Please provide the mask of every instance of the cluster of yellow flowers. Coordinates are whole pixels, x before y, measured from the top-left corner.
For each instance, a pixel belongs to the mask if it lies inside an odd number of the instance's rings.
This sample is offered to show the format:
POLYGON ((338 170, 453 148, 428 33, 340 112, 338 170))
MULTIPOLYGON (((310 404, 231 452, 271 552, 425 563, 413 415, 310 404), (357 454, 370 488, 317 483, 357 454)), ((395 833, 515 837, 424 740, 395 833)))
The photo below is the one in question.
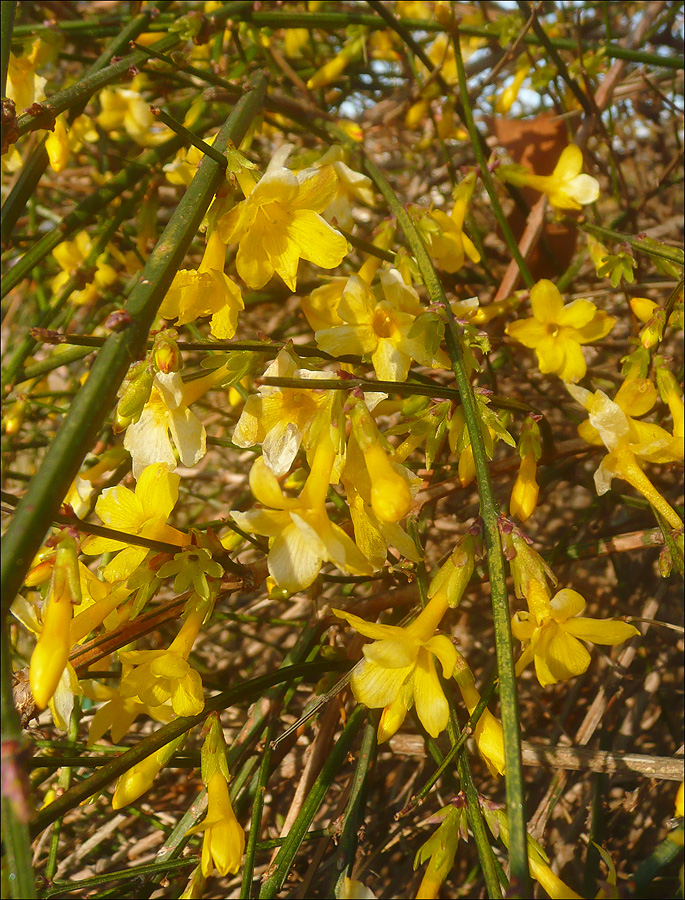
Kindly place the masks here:
MULTIPOLYGON (((304 264, 331 272, 348 257, 348 240, 339 230, 353 227, 353 203, 374 204, 372 183, 338 146, 299 169, 291 144, 282 144, 260 177, 241 153, 233 150, 228 176, 241 201, 219 197, 206 220, 206 245, 198 267, 178 270, 159 310, 161 330, 145 359, 132 366, 120 394, 112 431, 123 434, 123 446, 80 475, 68 499, 78 514, 86 517, 93 483, 130 456, 135 487, 109 486, 100 492, 93 510, 116 537, 92 535, 79 544, 69 531, 49 540, 25 584, 43 591, 36 603, 19 597, 12 610, 37 636, 30 665, 30 685, 38 708, 51 707, 55 721, 64 728, 78 692, 101 704, 90 725, 90 745, 108 733, 118 742, 140 714, 162 722, 203 712, 203 680, 188 659, 217 596, 223 574, 208 537, 169 525, 182 481, 175 468, 196 466, 208 452, 205 424, 192 408, 212 390, 228 389, 258 373, 248 364, 237 373, 229 356, 198 377, 184 380, 177 332, 206 318, 212 338, 226 342, 235 336, 245 305, 242 287, 259 292, 276 276, 295 294, 304 264), (123 667, 118 688, 79 678, 69 662, 70 651, 103 624, 108 629, 135 617, 168 577, 177 593, 190 591, 177 635, 167 650, 125 649, 118 654, 123 667), (97 579, 79 558, 105 556, 97 579), (235 278, 225 273, 230 251, 235 278)), ((398 447, 390 440, 403 426, 383 431, 384 423, 399 407, 386 384, 377 390, 346 390, 353 356, 370 364, 378 381, 404 384, 413 367, 447 370, 451 362, 442 344, 444 319, 424 302, 413 261, 400 251, 392 263, 380 264, 394 240, 394 224, 385 222, 374 235, 377 249, 356 272, 336 277, 309 291, 300 304, 329 371, 287 346, 268 364, 256 391, 248 396, 231 436, 235 447, 261 449, 249 472, 249 486, 257 506, 229 514, 238 530, 268 538, 268 583, 273 596, 286 598, 313 585, 326 563, 349 576, 371 576, 392 558, 419 562, 421 553, 405 527, 423 480, 406 464, 411 453, 442 429, 466 486, 476 475, 464 410, 450 401, 425 402, 398 447), (350 528, 335 521, 334 509, 349 512, 350 528)), ((656 363, 656 385, 638 365, 631 365, 614 397, 579 385, 589 373, 584 346, 605 340, 617 320, 585 297, 566 303, 556 284, 542 278, 526 294, 532 315, 511 320, 504 330, 510 340, 535 351, 540 375, 557 376, 588 415, 577 431, 585 442, 607 450, 594 476, 599 495, 621 477, 643 496, 672 529, 682 529, 682 520, 642 470, 645 464, 683 463, 683 394, 667 366, 656 363), (672 418, 672 429, 643 420, 660 399, 672 418)), ((413 708, 426 733, 435 738, 448 727, 453 678, 469 717, 482 700, 473 673, 451 638, 445 617, 461 600, 480 556, 480 530, 476 524, 432 575, 426 604, 404 625, 369 622, 347 609, 333 608, 334 615, 368 640, 350 679, 355 700, 381 712, 377 737, 388 742, 413 708)), ((585 644, 618 645, 639 633, 630 623, 584 617, 585 599, 571 586, 553 592, 554 577, 519 529, 506 519, 501 526, 518 598, 528 606, 512 615, 512 632, 521 645, 516 675, 532 664, 542 689, 586 672, 592 658, 585 644)), ((83 115, 70 124, 60 115, 46 145, 56 173, 100 128, 115 137, 125 134, 141 147, 158 146, 171 135, 149 112, 142 75, 127 89, 103 89, 95 123, 83 115)), ((224 738, 217 715, 206 728, 201 768, 209 802, 206 820, 188 833, 204 832, 201 875, 237 873, 246 839, 230 805, 224 738)), ((412 207, 411 215, 436 267, 449 274, 480 262, 482 253, 464 230, 479 177, 474 170, 458 182, 450 211, 412 207)), ((517 441, 508 433, 512 421, 478 397, 484 443, 491 458, 498 440, 517 447, 520 463, 510 496, 509 513, 523 523, 534 514, 540 494, 536 471, 543 452, 537 415, 527 416, 517 441)), ((599 198, 599 182, 582 171, 582 151, 572 143, 563 151, 551 176, 539 176, 520 166, 498 166, 500 181, 541 191, 556 210, 577 210, 599 198)), ((421 896, 431 896, 451 866, 463 817, 451 806, 418 860, 432 859, 421 896)), ((141 797, 182 742, 176 739, 120 777, 112 802, 117 809, 141 797)), ((476 746, 493 777, 505 773, 502 726, 487 707, 472 728, 476 746)), ((19 107, 42 97, 38 48, 10 61, 10 86, 19 107)), ((113 252, 96 255, 91 282, 70 295, 73 305, 90 305, 120 277, 108 258, 132 270, 137 263, 113 252)), ((60 270, 50 287, 57 294, 94 250, 85 230, 53 251, 60 270)), ((309 89, 326 87, 363 51, 367 34, 354 32, 342 49, 310 78, 309 89)), ((457 317, 469 329, 513 310, 506 304, 489 313, 475 302, 454 302, 457 317)), ((190 148, 165 167, 168 182, 187 186, 202 155, 190 148)), ((454 49, 439 37, 428 54, 450 84, 456 80, 454 49)), ((645 299, 635 312, 651 329, 641 346, 650 349, 659 305, 645 299)), ((432 81, 407 114, 409 124, 422 117, 436 94, 432 81)), ((521 66, 499 110, 509 107, 530 69, 521 66)), ((380 59, 396 51, 375 35, 371 53, 380 59)), ((299 53, 295 30, 290 31, 289 54, 299 53)), ((227 533, 222 547, 235 547, 234 532, 227 533)))

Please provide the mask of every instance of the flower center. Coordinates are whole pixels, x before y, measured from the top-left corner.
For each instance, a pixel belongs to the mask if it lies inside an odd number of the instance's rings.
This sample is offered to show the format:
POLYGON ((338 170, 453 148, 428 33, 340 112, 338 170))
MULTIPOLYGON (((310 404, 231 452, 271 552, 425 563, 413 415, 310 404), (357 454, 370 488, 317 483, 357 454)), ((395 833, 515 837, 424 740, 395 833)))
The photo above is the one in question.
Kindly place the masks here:
POLYGON ((373 329, 378 336, 382 338, 389 338, 393 331, 393 321, 389 314, 384 309, 377 309, 374 311, 373 322, 373 329))

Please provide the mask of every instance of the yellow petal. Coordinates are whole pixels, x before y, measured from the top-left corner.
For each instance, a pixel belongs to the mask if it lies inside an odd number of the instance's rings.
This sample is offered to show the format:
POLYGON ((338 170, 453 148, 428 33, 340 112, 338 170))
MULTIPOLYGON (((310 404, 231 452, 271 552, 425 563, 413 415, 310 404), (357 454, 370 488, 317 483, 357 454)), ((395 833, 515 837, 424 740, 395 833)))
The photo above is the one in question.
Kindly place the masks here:
POLYGON ((355 698, 360 702, 371 708, 384 708, 395 701, 405 680, 415 671, 413 666, 390 669, 378 666, 365 658, 353 671, 351 678, 351 685, 355 698))
POLYGON ((550 622, 543 630, 535 649, 535 659, 536 673, 542 687, 575 677, 585 672, 590 664, 591 658, 589 653, 582 643, 555 624, 550 622))
POLYGON ((547 279, 542 279, 531 288, 530 295, 531 307, 535 318, 540 322, 545 323, 556 323, 563 309, 563 299, 559 291, 553 283, 547 279))
POLYGON ((413 678, 414 692, 414 700, 417 714, 423 726, 430 735, 435 738, 446 728, 449 716, 449 707, 436 671, 432 656, 426 649, 422 648, 419 652, 413 678))
POLYGON ((566 622, 563 627, 566 632, 582 640, 599 644, 614 646, 640 634, 639 630, 630 624, 619 620, 599 620, 583 617, 577 617, 566 622))

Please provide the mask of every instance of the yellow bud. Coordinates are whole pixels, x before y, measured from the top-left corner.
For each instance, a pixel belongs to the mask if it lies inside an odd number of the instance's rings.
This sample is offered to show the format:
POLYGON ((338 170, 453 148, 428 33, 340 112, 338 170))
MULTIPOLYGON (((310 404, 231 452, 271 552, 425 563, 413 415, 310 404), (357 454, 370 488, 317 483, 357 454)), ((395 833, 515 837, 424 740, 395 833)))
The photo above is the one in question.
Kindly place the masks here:
POLYGON ((510 514, 519 518, 522 522, 529 518, 535 510, 537 504, 539 489, 536 479, 537 460, 534 454, 530 453, 522 457, 517 478, 513 488, 510 503, 510 514))
POLYGON ((48 136, 46 140, 45 145, 51 167, 54 172, 59 173, 63 171, 66 167, 69 159, 70 149, 68 130, 65 121, 65 117, 62 115, 57 117, 55 122, 54 129, 48 136))
POLYGON ((641 322, 646 323, 651 319, 659 304, 647 298, 635 297, 630 300, 630 305, 633 312, 641 322))
POLYGON ((31 657, 29 672, 30 687, 38 709, 44 709, 54 694, 67 663, 70 649, 70 626, 73 609, 70 598, 56 598, 51 595, 47 599, 43 619, 43 629, 31 657))
POLYGON ((128 385, 120 399, 116 409, 112 428, 115 433, 119 433, 127 428, 129 424, 137 422, 151 394, 154 377, 145 367, 128 385))
POLYGON ((3 419, 4 432, 8 435, 13 435, 19 432, 23 423, 28 405, 27 401, 22 398, 16 401, 10 408, 7 414, 3 419))
POLYGON ((378 443, 374 443, 363 451, 366 464, 371 480, 371 500, 373 511, 381 521, 393 523, 400 521, 410 510, 413 502, 409 486, 405 478, 394 469, 387 455, 378 443))

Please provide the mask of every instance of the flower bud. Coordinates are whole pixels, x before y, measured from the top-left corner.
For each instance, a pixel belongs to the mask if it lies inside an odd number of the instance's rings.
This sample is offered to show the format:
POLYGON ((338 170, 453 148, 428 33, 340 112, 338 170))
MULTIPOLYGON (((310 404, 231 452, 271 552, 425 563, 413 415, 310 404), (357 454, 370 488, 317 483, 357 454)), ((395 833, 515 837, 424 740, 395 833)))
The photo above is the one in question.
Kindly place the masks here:
POLYGON ((182 355, 175 340, 169 335, 163 333, 157 336, 152 353, 152 361, 156 369, 164 374, 168 374, 180 371, 183 365, 182 355))
POLYGON ((44 607, 42 631, 32 654, 29 669, 29 682, 38 709, 45 708, 55 692, 67 663, 71 647, 70 636, 70 625, 73 613, 73 603, 81 603, 81 595, 76 542, 73 537, 65 536, 58 546, 54 564, 51 583, 44 607))
POLYGON ((146 365, 130 382, 122 395, 116 408, 112 428, 115 434, 123 431, 131 424, 135 424, 140 417, 144 408, 150 397, 154 381, 154 377, 146 365))

